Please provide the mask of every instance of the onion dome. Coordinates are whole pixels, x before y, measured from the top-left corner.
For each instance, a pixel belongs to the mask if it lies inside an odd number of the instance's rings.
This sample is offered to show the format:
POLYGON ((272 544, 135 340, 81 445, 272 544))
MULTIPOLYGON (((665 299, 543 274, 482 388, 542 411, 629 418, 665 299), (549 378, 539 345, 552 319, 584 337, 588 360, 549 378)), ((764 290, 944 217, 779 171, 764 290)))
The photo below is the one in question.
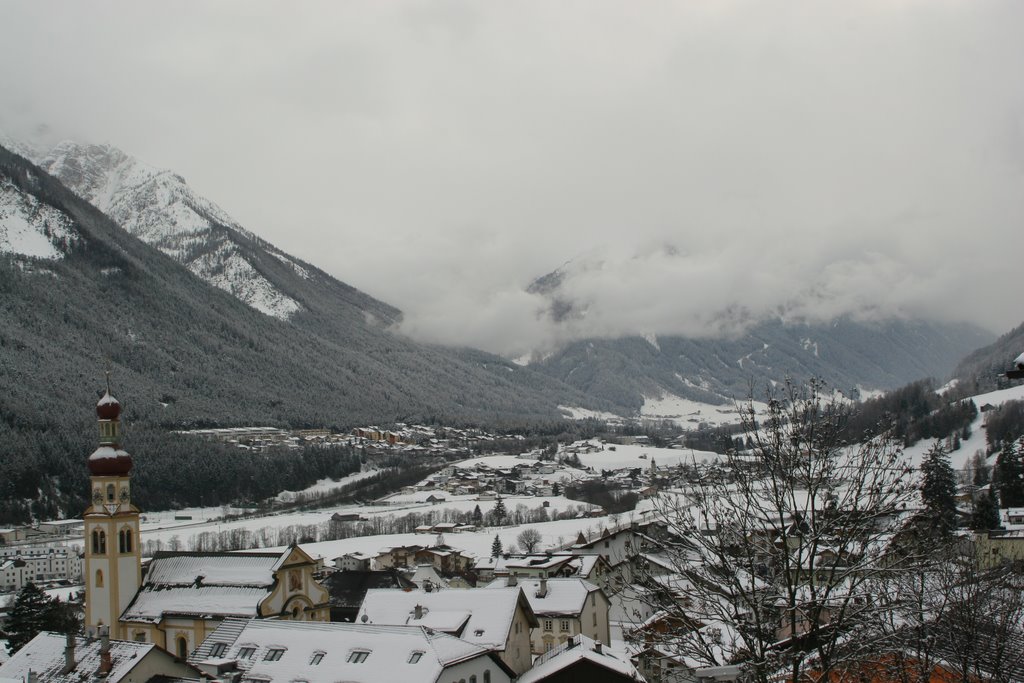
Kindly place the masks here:
POLYGON ((96 411, 97 415, 100 420, 118 420, 121 410, 120 402, 110 394, 108 389, 103 395, 96 405, 96 411))
POLYGON ((110 446, 102 445, 89 456, 87 464, 91 476, 127 476, 132 468, 133 464, 132 457, 126 451, 110 446))

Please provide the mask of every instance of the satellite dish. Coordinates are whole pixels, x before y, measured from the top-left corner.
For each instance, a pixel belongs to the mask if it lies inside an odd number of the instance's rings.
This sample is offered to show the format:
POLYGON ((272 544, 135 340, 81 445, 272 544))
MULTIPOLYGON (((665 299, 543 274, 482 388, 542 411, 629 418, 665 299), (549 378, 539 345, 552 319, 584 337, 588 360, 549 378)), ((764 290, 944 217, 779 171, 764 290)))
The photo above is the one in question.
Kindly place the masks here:
POLYGON ((368 621, 368 615, 364 613, 361 618, 361 622, 363 623, 367 623, 368 621))

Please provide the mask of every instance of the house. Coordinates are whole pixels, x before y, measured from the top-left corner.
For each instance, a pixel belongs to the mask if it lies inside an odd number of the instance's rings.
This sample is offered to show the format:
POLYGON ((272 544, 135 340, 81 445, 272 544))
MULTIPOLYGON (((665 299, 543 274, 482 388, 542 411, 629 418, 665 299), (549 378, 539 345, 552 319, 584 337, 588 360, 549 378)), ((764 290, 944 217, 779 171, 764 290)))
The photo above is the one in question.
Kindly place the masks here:
POLYGON ((1019 563, 1024 562, 1024 530, 1004 530, 975 533, 975 548, 979 567, 986 569, 1009 563, 1019 563))
POLYGON ((171 650, 183 659, 196 647, 227 617, 256 617, 295 620, 329 621, 329 592, 312 577, 317 562, 295 545, 281 553, 249 552, 158 552, 152 559, 142 585, 120 617, 121 628, 134 640, 154 643, 171 650))
POLYGON ((28 681, 33 680, 39 683, 76 683, 94 679, 112 683, 145 683, 156 677, 197 678, 201 672, 196 668, 178 659, 154 644, 110 639, 105 635, 95 639, 91 639, 51 632, 41 632, 0 666, 0 680, 28 681))
POLYGON ((379 683, 383 681, 401 681, 411 683, 446 683, 463 680, 492 683, 510 683, 514 674, 489 649, 419 626, 381 626, 358 624, 229 619, 213 632, 193 654, 189 661, 213 677, 229 677, 242 683, 337 683, 379 683))
POLYGON ((411 546, 398 546, 385 549, 375 557, 376 567, 383 569, 392 568, 413 567, 423 564, 431 564, 443 575, 457 574, 467 571, 472 568, 474 561, 472 557, 465 555, 459 550, 446 545, 436 545, 428 547, 415 545, 411 546))
POLYGON ((521 588, 539 623, 531 635, 531 644, 534 655, 547 652, 557 645, 565 643, 573 636, 581 634, 604 643, 610 642, 609 601, 603 590, 594 584, 578 578, 531 579, 517 580, 514 576, 506 580, 498 579, 487 585, 486 589, 507 590, 507 584, 516 583, 521 588))
POLYGON ((518 588, 501 588, 489 590, 447 590, 430 592, 410 591, 368 590, 356 623, 421 626, 452 635, 494 652, 515 674, 520 674, 532 665, 530 629, 538 626, 538 622, 523 592, 518 588))
POLYGON ((603 683, 635 683, 643 680, 638 671, 628 659, 608 652, 602 643, 578 634, 563 644, 538 657, 533 668, 518 678, 518 683, 575 683, 579 681, 599 681, 603 683))
POLYGON ((367 592, 372 589, 412 590, 416 585, 394 569, 380 571, 360 570, 346 570, 332 573, 322 582, 329 592, 330 618, 331 622, 354 622, 367 592))
POLYGON ((366 571, 370 570, 373 556, 359 551, 355 551, 338 557, 333 559, 333 564, 336 569, 342 571, 366 571))
POLYGON ((84 522, 80 519, 65 519, 61 520, 43 521, 38 524, 38 530, 43 533, 62 536, 76 535, 82 533, 84 522))

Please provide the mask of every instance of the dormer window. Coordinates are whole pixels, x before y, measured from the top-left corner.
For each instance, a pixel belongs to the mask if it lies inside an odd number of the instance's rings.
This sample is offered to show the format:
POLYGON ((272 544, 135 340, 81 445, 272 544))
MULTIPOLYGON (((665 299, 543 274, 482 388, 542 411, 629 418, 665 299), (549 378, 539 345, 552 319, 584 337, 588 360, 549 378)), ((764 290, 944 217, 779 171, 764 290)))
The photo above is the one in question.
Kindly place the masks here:
POLYGON ((415 651, 411 653, 409 658, 408 663, 413 664, 418 663, 422 657, 424 653, 420 651, 415 651))
POLYGON ((216 658, 224 657, 222 656, 226 653, 227 643, 216 642, 218 643, 214 643, 210 651, 210 656, 216 658))
POLYGON ((264 661, 277 661, 281 659, 286 648, 269 648, 264 657, 264 661))
POLYGON ((366 661, 370 654, 370 652, 365 650, 355 650, 350 653, 348 657, 347 662, 352 663, 362 663, 366 661))
POLYGON ((239 659, 251 659, 255 652, 256 648, 252 646, 245 646, 239 649, 238 656, 239 659))
POLYGON ((319 665, 322 661, 325 655, 325 652, 317 652, 313 654, 310 663, 312 665, 319 665))

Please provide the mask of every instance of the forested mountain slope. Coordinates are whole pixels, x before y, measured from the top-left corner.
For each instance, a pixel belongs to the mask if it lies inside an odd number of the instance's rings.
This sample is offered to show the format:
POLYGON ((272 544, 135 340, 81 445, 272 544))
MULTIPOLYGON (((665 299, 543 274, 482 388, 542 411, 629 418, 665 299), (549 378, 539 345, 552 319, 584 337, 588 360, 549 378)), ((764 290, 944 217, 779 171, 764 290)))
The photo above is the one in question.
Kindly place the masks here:
MULTIPOLYGON (((897 319, 862 321, 845 316, 828 322, 805 322, 770 318, 753 324, 745 319, 748 314, 742 310, 724 312, 715 325, 735 333, 702 338, 658 334, 611 339, 583 339, 528 365, 594 396, 639 410, 646 400, 667 394, 707 403, 721 403, 748 396, 753 386, 756 392, 770 382, 782 382, 786 377, 802 381, 814 377, 825 380, 831 387, 849 393, 858 388, 877 390, 894 388, 922 378, 946 379, 963 355, 992 340, 991 334, 973 325, 897 319)), ((588 269, 600 269, 600 264, 587 259, 572 261, 533 282, 527 290, 549 301, 545 312, 554 326, 569 326, 587 318, 587 304, 573 298, 573 278, 587 276, 588 269)))
POLYGON ((974 394, 999 388, 1004 388, 1009 385, 1003 373, 1012 368, 1013 361, 1024 352, 1024 323, 999 337, 995 342, 974 351, 968 355, 959 363, 954 371, 953 376, 959 383, 958 392, 974 394))
POLYGON ((780 382, 789 377, 800 381, 815 377, 825 380, 830 387, 850 393, 858 389, 891 389, 925 377, 944 380, 962 354, 991 339, 988 334, 972 326, 897 320, 874 323, 842 319, 826 324, 787 324, 777 321, 761 323, 737 338, 697 339, 676 336, 634 337, 613 340, 595 339, 576 342, 530 367, 597 397, 639 409, 646 397, 655 398, 665 393, 711 404, 748 396, 752 385, 757 392, 769 382, 780 382))
POLYGON ((128 429, 258 424, 342 427, 373 421, 437 419, 449 423, 534 424, 559 420, 559 403, 609 408, 550 378, 484 353, 424 346, 390 334, 366 312, 394 310, 327 278, 317 297, 302 295, 304 308, 286 321, 262 313, 193 275, 183 266, 119 228, 112 220, 24 159, 0 148, 0 430, 0 457, 8 484, 27 471, 65 472, 70 458, 78 468, 94 444, 95 423, 91 407, 108 365, 125 408, 128 429))

